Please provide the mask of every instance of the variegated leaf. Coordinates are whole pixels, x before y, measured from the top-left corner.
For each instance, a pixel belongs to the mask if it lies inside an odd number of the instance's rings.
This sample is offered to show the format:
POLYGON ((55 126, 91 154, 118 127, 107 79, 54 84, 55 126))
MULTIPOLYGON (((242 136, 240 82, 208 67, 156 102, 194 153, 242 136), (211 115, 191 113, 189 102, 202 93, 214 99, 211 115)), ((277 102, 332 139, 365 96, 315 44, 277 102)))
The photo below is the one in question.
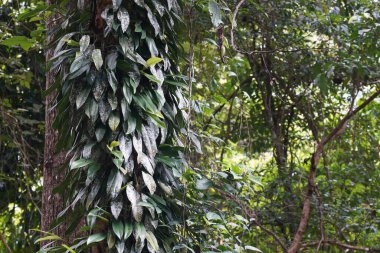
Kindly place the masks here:
POLYGON ((143 153, 141 153, 140 157, 140 161, 141 163, 148 172, 149 174, 153 175, 154 173, 154 167, 152 163, 151 162, 151 161, 148 156, 143 153))
POLYGON ((105 101, 101 100, 99 103, 99 112, 100 118, 104 125, 107 121, 110 115, 111 111, 111 107, 107 101, 105 101))
POLYGON ((120 200, 116 200, 111 202, 111 212, 115 219, 119 219, 118 218, 121 212, 123 206, 123 202, 120 200))
POLYGON ((152 231, 147 231, 146 233, 146 237, 148 244, 147 244, 149 252, 151 253, 155 253, 159 251, 159 246, 157 240, 155 236, 152 231))
POLYGON ((141 128, 141 133, 143 142, 150 158, 153 159, 155 154, 152 148, 151 141, 149 137, 146 129, 144 125, 142 125, 141 128))
POLYGON ((124 8, 120 8, 120 10, 118 12, 117 17, 120 21, 121 22, 121 26, 123 33, 127 31, 130 22, 130 18, 128 13, 126 9, 124 8))
POLYGON ((122 0, 112 0, 113 5, 113 9, 115 10, 120 7, 122 0))
POLYGON ((130 156, 132 153, 132 140, 130 138, 126 138, 123 134, 119 139, 119 143, 120 143, 119 147, 124 157, 124 161, 128 161, 130 156))
POLYGON ((143 7, 144 7, 144 3, 145 5, 144 0, 134 0, 134 1, 138 6, 143 7))
POLYGON ((139 198, 138 194, 134 187, 133 187, 132 183, 128 183, 127 187, 126 188, 126 192, 128 200, 130 201, 132 205, 136 205, 139 198))
POLYGON ((167 133, 167 129, 165 128, 160 128, 161 137, 160 142, 160 144, 163 144, 166 140, 167 133))
POLYGON ((156 141, 158 137, 160 132, 159 133, 159 129, 153 122, 149 117, 147 120, 149 128, 154 132, 154 140, 156 141))
POLYGON ((90 36, 88 35, 83 35, 81 38, 79 43, 80 47, 80 52, 82 53, 86 50, 90 43, 90 36))
POLYGON ((118 103, 117 98, 113 92, 109 91, 107 94, 107 99, 110 105, 111 105, 111 109, 113 110, 117 109, 117 107, 118 103))
POLYGON ((132 157, 131 155, 128 161, 125 165, 126 167, 127 173, 131 176, 133 175, 134 167, 133 155, 132 157))
POLYGON ((150 141, 152 152, 152 156, 154 157, 157 153, 157 147, 156 140, 158 135, 155 134, 160 132, 158 132, 158 127, 156 125, 152 124, 152 125, 145 126, 146 131, 150 141), (155 130, 156 128, 157 130, 157 131, 155 130))
POLYGON ((155 35, 157 36, 160 32, 160 26, 156 18, 152 12, 149 6, 145 4, 144 6, 147 12, 148 16, 148 18, 155 31, 155 35))
POLYGON ((157 0, 152 0, 153 6, 154 4, 155 9, 159 14, 162 17, 164 15, 165 11, 165 7, 157 0))
POLYGON ((95 49, 92 53, 92 58, 94 63, 97 70, 101 70, 99 69, 101 68, 103 64, 103 60, 102 55, 100 49, 95 49))
POLYGON ((144 240, 140 238, 136 238, 135 247, 135 252, 138 253, 142 253, 143 248, 144 250, 145 244, 145 238, 144 240))
POLYGON ((141 206, 137 205, 140 200, 140 195, 135 189, 131 183, 127 185, 126 192, 128 200, 131 202, 132 208, 132 214, 134 218, 137 222, 140 222, 142 219, 143 210, 141 206))
POLYGON ((142 171, 142 175, 144 182, 148 189, 151 195, 155 194, 156 188, 157 187, 154 179, 150 174, 143 172, 142 171))
POLYGON ((110 195, 111 199, 115 199, 118 195, 120 191, 123 181, 123 176, 121 172, 120 174, 120 171, 116 169, 114 169, 109 176, 107 183, 107 193, 110 195))
POLYGON ((118 241, 116 244, 116 248, 118 253, 123 253, 124 251, 125 246, 125 242, 121 241, 118 241))
POLYGON ((116 131, 117 127, 118 127, 120 122, 120 118, 118 114, 116 113, 112 113, 110 117, 108 122, 109 126, 110 127, 112 131, 116 131))
POLYGON ((143 152, 142 151, 142 139, 139 133, 135 133, 137 134, 133 135, 132 142, 133 142, 133 146, 137 154, 137 163, 140 164, 141 162, 143 152))
POLYGON ((165 193, 166 194, 170 196, 174 195, 173 194, 172 188, 169 186, 165 184, 161 181, 158 181, 158 184, 160 187, 165 193))
POLYGON ((101 184, 100 184, 99 180, 95 180, 97 181, 94 181, 93 185, 90 192, 89 192, 86 202, 86 209, 89 209, 90 206, 94 200, 100 189, 101 184))

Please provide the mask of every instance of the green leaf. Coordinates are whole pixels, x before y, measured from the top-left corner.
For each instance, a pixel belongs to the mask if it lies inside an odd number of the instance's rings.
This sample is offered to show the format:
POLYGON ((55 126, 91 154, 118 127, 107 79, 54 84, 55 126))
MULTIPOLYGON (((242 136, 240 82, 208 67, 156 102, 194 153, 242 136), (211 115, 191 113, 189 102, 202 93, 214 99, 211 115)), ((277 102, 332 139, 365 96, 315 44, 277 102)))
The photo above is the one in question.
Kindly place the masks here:
POLYGON ((123 222, 119 220, 117 221, 113 221, 112 223, 112 227, 113 231, 117 237, 118 237, 121 241, 123 236, 124 230, 123 222))
POLYGON ((185 83, 174 81, 169 80, 165 80, 165 84, 166 83, 176 86, 181 87, 187 87, 187 84, 185 83))
POLYGON ((76 98, 76 103, 77 109, 81 108, 82 106, 86 101, 88 97, 91 90, 90 88, 86 88, 79 92, 79 93, 76 98))
POLYGON ((219 25, 223 24, 222 19, 222 12, 220 6, 214 0, 210 0, 208 5, 212 23, 215 28, 221 26, 219 25))
POLYGON ((87 172, 87 178, 93 178, 95 174, 101 167, 99 164, 91 164, 89 167, 88 171, 87 172))
POLYGON ((103 60, 102 55, 100 49, 95 49, 92 53, 92 58, 94 63, 97 70, 101 70, 99 69, 101 68, 103 64, 103 60))
POLYGON ((128 124, 128 128, 126 134, 129 134, 134 132, 136 128, 136 120, 131 114, 127 119, 128 124))
POLYGON ((146 61, 147 66, 149 67, 154 65, 162 61, 163 61, 163 59, 158 57, 152 57, 146 61))
POLYGON ((67 245, 65 244, 60 245, 63 247, 71 253, 76 253, 74 250, 67 245))
POLYGON ((70 67, 70 74, 77 76, 84 72, 84 67, 88 64, 88 60, 82 55, 78 57, 77 57, 72 63, 70 67))
POLYGON ((98 233, 96 234, 90 235, 87 240, 87 245, 89 245, 89 244, 98 242, 102 241, 106 238, 106 234, 104 233, 98 233))
POLYGON ((95 135, 98 142, 100 142, 103 138, 106 132, 106 129, 102 127, 100 127, 95 130, 95 135))
POLYGON ((98 104, 94 99, 90 98, 88 102, 86 104, 85 112, 87 116, 91 119, 92 122, 95 122, 97 120, 98 116, 98 104))
POLYGON ((161 81, 159 79, 152 75, 148 74, 144 72, 143 71, 143 75, 149 79, 150 80, 158 84, 161 84, 161 81))
POLYGON ((62 238, 56 235, 51 235, 44 237, 40 238, 35 241, 36 244, 43 241, 52 241, 63 240, 62 238))
POLYGON ((92 185, 91 190, 88 195, 85 206, 88 209, 94 200, 98 193, 100 189, 101 185, 99 180, 95 179, 94 183, 92 185))
POLYGON ((202 178, 204 179, 198 179, 196 182, 196 189, 201 190, 206 190, 212 185, 211 181, 208 180, 208 179, 202 178))
POLYGON ((108 81, 114 93, 116 93, 118 85, 118 82, 114 72, 109 70, 107 70, 107 73, 108 81))
POLYGON ((164 128, 166 128, 166 126, 165 122, 160 119, 160 117, 159 117, 155 114, 148 112, 146 113, 149 115, 153 122, 155 124, 159 127, 164 128))
POLYGON ((133 231, 133 228, 132 223, 128 222, 127 221, 124 225, 124 240, 127 240, 129 238, 133 231))
POLYGON ((221 216, 213 212, 209 212, 206 214, 206 218, 209 220, 220 220, 223 218, 219 217, 221 216))
POLYGON ((263 252, 261 250, 255 247, 251 246, 245 246, 245 249, 248 250, 254 251, 257 252, 263 252))
POLYGON ((110 249, 114 247, 115 243, 115 237, 113 233, 112 233, 110 229, 107 234, 107 244, 109 249, 110 247, 110 249))
POLYGON ((80 159, 78 160, 77 160, 71 163, 70 168, 71 170, 87 166, 88 165, 93 164, 93 161, 92 160, 84 159, 80 159))
POLYGON ((24 36, 13 36, 2 41, 1 44, 10 47, 15 46, 19 46, 26 51, 27 51, 32 47, 35 42, 35 41, 24 36))

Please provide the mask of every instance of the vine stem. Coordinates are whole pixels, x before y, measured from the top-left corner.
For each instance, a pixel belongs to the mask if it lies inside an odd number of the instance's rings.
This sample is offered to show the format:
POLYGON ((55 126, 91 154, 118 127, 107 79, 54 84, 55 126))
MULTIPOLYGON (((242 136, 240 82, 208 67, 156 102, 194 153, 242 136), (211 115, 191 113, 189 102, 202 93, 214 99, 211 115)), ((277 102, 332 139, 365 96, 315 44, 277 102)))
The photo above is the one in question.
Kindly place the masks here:
MULTIPOLYGON (((195 4, 195 0, 192 0, 189 9, 189 21, 188 25, 189 25, 188 35, 190 43, 189 54, 189 60, 188 77, 189 95, 187 109, 187 121, 186 132, 188 133, 190 132, 191 124, 192 102, 192 85, 194 74, 194 48, 193 25, 193 11, 195 4)), ((182 215, 183 229, 183 237, 186 238, 186 202, 187 188, 186 181, 184 181, 184 185, 183 202, 184 203, 182 215)), ((190 144, 191 140, 190 140, 189 133, 186 138, 186 147, 185 152, 188 152, 187 155, 190 153, 190 144)))

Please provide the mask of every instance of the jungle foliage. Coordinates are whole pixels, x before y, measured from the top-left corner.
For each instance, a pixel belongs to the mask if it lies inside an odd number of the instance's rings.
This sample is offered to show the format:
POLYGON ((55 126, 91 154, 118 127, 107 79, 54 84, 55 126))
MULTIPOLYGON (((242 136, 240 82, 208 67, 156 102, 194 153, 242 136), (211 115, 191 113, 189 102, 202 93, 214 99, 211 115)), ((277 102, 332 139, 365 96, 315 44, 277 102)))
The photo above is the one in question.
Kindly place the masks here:
POLYGON ((358 1, 342 0, 323 1, 213 0, 181 1, 172 0, 96 1, 66 1, 50 4, 40 1, 3 1, 0 5, 0 153, 0 252, 213 252, 380 252, 379 184, 380 160, 380 87, 379 48, 380 10, 378 1, 362 0, 358 1), (59 133, 56 151, 65 152, 67 159, 61 170, 66 179, 53 192, 61 195, 64 207, 48 231, 40 231, 42 183, 44 120, 43 100, 46 95, 54 96, 54 105, 49 109, 57 112, 53 126, 59 133), (54 80, 49 91, 44 88, 45 77, 51 75, 54 80), (44 52, 49 52, 49 61, 45 60, 44 52), (64 225, 65 233, 57 232, 64 225))

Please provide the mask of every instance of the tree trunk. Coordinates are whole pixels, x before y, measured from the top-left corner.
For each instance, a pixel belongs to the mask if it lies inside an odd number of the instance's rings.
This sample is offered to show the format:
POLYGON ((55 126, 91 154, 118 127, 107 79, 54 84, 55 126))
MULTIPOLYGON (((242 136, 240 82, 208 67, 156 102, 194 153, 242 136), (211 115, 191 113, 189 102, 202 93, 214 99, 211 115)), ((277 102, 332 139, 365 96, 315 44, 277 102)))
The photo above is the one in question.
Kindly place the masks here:
MULTIPOLYGON (((55 153, 55 148, 58 137, 57 131, 53 129, 52 124, 56 115, 56 111, 51 109, 54 102, 55 93, 50 93, 45 100, 45 137, 44 156, 43 179, 42 205, 41 228, 42 231, 47 231, 51 229, 50 226, 57 216, 58 213, 63 210, 63 203, 61 197, 57 194, 53 194, 53 189, 58 186, 63 179, 64 175, 65 174, 58 170, 63 163, 66 155, 63 152, 55 153)), ((55 15, 51 15, 46 22, 47 36, 47 45, 51 40, 50 33, 54 25, 54 21, 55 15)), ((47 71, 46 76, 46 90, 54 83, 54 73, 47 71)), ((53 50, 47 47, 46 54, 46 58, 47 64, 53 53, 53 50)), ((59 227, 52 232, 62 237, 64 231, 63 227, 59 227)), ((47 4, 50 5, 52 1, 47 0, 47 4)))
MULTIPOLYGON (((45 132, 44 155, 43 178, 42 206, 41 227, 41 231, 48 231, 52 229, 51 224, 56 220, 57 216, 65 207, 62 197, 58 194, 53 194, 53 190, 58 186, 59 186, 64 179, 66 171, 62 167, 62 166, 67 158, 65 151, 56 152, 55 148, 58 140, 58 133, 52 126, 53 123, 56 116, 56 110, 52 108, 55 103, 55 99, 56 92, 52 92, 45 98, 45 132)), ((51 32, 57 24, 56 22, 58 15, 56 14, 49 16, 46 23, 47 35, 46 61, 48 66, 49 59, 53 56, 54 49, 49 47, 49 43, 55 39, 52 37, 51 32)), ((79 231, 79 228, 86 225, 84 217, 83 218, 74 231, 70 235, 65 236, 66 225, 64 224, 57 227, 52 230, 53 233, 61 237, 66 239, 68 243, 72 243, 74 239, 84 233, 79 231)), ((47 69, 46 76, 46 90, 54 83, 55 73, 47 69)), ((77 5, 77 0, 70 0, 67 4, 68 9, 77 5)), ((90 9, 90 0, 81 1, 85 7, 90 9)), ((59 3, 52 0, 46 0, 47 5, 59 3)))

